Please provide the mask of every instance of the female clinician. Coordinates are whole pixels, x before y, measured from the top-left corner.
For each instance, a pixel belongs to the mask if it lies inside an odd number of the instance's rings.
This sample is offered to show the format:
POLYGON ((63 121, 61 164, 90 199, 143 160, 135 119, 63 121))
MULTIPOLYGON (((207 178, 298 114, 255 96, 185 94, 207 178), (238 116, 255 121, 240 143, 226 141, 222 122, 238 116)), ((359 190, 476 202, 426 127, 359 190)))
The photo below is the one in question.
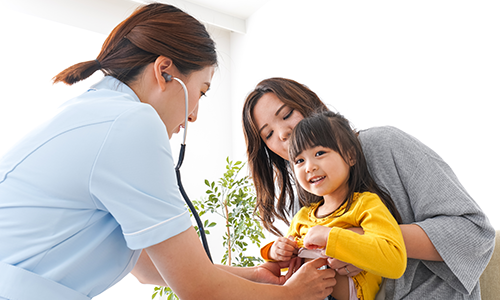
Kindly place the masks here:
POLYGON ((142 283, 170 286, 183 299, 321 299, 330 293, 335 282, 333 270, 317 270, 326 260, 316 260, 291 276, 281 276, 280 269, 283 265, 267 263, 256 268, 236 268, 212 265, 199 241, 177 187, 168 139, 184 125, 185 110, 183 89, 176 80, 168 80, 168 75, 181 79, 189 92, 189 121, 196 121, 199 98, 208 91, 217 61, 214 44, 203 25, 187 14, 172 6, 154 3, 140 8, 114 29, 106 40, 96 60, 76 64, 57 75, 53 81, 71 84, 86 78, 99 69, 107 76, 84 94, 67 102, 56 116, 27 136, 0 160, 0 299, 22 300, 27 299, 64 299, 87 300, 109 288, 131 271, 142 283), (285 285, 262 284, 256 282, 276 283, 285 285))

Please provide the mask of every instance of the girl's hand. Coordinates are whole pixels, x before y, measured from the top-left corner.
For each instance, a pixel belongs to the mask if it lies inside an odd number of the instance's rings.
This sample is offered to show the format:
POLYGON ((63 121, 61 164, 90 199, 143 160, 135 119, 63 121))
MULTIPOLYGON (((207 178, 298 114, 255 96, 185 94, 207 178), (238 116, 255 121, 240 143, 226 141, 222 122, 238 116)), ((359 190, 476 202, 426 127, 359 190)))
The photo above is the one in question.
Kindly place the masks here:
POLYGON ((269 257, 274 260, 279 261, 289 261, 293 256, 297 254, 298 249, 297 248, 297 244, 293 237, 289 236, 288 238, 281 237, 276 240, 271 247, 269 253, 269 257))
POLYGON ((334 258, 328 258, 327 260, 330 268, 333 269, 340 275, 351 277, 358 275, 362 270, 351 264, 347 263, 344 262, 334 258))
POLYGON ((307 232, 307 233, 304 239, 304 247, 308 248, 309 249, 315 249, 327 247, 326 246, 328 240, 328 236, 331 229, 331 228, 324 226, 318 225, 313 227, 307 232))

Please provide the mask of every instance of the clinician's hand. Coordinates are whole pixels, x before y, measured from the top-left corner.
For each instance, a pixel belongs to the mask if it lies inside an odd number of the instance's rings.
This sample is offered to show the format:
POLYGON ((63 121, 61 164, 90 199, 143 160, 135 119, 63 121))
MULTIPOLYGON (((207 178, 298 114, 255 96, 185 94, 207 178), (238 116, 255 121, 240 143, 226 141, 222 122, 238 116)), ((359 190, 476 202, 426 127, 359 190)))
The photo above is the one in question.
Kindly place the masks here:
POLYGON ((284 262, 267 262, 261 265, 257 266, 257 273, 255 281, 263 283, 277 284, 282 285, 300 268, 302 259, 297 257, 295 257, 288 261, 284 262), (286 275, 281 275, 281 269, 288 268, 286 275))
POLYGON ((285 284, 285 286, 292 285, 301 286, 312 291, 308 296, 314 299, 315 298, 323 299, 331 294, 336 283, 336 279, 334 278, 336 274, 334 270, 330 269, 319 270, 317 269, 327 264, 326 258, 319 258, 303 264, 300 268, 285 284))

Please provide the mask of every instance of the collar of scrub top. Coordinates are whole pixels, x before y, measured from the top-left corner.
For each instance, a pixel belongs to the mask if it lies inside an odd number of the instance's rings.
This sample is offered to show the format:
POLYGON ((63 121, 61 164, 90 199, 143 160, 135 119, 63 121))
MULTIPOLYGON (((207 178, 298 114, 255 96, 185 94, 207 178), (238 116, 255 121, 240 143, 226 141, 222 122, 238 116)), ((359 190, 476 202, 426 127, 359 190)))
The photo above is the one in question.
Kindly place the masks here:
POLYGON ((95 91, 99 89, 107 89, 114 90, 120 92, 125 93, 131 96, 135 101, 140 102, 142 102, 140 100, 132 89, 128 86, 122 82, 115 78, 111 76, 105 76, 104 78, 97 83, 91 86, 87 91, 95 91))

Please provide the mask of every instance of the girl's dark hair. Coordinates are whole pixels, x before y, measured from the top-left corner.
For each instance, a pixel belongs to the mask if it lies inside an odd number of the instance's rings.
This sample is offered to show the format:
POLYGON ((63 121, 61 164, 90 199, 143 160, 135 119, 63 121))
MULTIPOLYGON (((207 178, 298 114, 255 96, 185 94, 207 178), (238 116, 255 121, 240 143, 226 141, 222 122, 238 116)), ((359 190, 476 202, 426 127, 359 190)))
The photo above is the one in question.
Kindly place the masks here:
MULTIPOLYGON (((348 120, 340 114, 329 111, 326 111, 301 120, 294 129, 289 140, 289 158, 292 163, 297 156, 305 150, 318 146, 328 148, 340 154, 346 163, 353 161, 354 163, 350 168, 348 183, 348 192, 346 198, 341 205, 346 204, 345 208, 340 216, 349 210, 353 201, 353 196, 355 192, 371 192, 378 195, 399 224, 402 224, 402 219, 396 207, 389 194, 379 187, 369 173, 366 161, 357 134, 352 128, 348 120)), ((297 186, 299 200, 302 206, 308 206, 313 203, 321 201, 322 197, 316 196, 310 197, 311 194, 305 190, 301 186, 297 186)))
POLYGON ((161 55, 172 59, 173 63, 183 75, 217 64, 217 57, 214 43, 203 25, 193 17, 174 6, 158 3, 154 3, 140 7, 126 19, 116 26, 105 41, 97 59, 76 64, 64 70, 53 78, 53 83, 62 82, 71 85, 88 77, 98 70, 102 70, 104 74, 112 76, 127 84, 135 80, 136 76, 143 70, 145 66, 153 62, 161 55))
POLYGON ((269 149, 259 135, 259 130, 254 121, 253 111, 256 104, 265 93, 273 93, 287 106, 299 112, 306 117, 317 111, 323 111, 328 110, 326 106, 313 91, 306 86, 292 80, 283 78, 270 78, 260 82, 256 87, 247 97, 245 101, 242 116, 244 133, 247 147, 248 164, 255 186, 257 199, 256 207, 259 211, 264 227, 275 235, 283 235, 273 224, 276 217, 289 225, 288 218, 293 209, 295 198, 293 187, 293 178, 287 161, 269 149))

